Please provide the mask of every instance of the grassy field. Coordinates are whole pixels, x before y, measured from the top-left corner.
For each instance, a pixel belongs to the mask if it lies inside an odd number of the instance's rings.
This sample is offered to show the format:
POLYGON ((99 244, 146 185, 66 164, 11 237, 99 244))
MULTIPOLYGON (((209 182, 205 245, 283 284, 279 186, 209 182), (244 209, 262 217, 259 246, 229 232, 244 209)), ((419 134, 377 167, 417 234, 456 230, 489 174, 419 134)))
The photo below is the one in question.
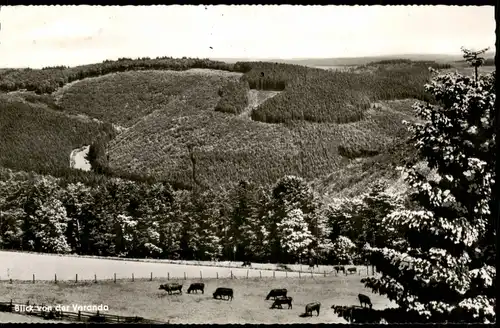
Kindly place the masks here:
MULTIPOLYGON (((232 267, 227 263, 220 263, 216 266, 211 263, 194 263, 186 262, 179 264, 166 261, 154 260, 129 260, 107 259, 87 257, 80 257, 1 251, 0 256, 0 280, 6 280, 10 279, 31 281, 34 273, 36 280, 53 281, 55 273, 59 281, 69 280, 74 281, 78 273, 78 280, 94 280, 94 275, 100 280, 113 279, 115 272, 117 279, 132 279, 132 273, 136 279, 149 278, 152 272, 154 278, 167 278, 169 274, 171 278, 184 278, 184 274, 189 278, 214 278, 218 277, 223 278, 231 277, 231 273, 238 279, 249 277, 273 277, 273 273, 277 277, 299 277, 298 272, 272 271, 277 269, 275 264, 253 264, 252 269, 241 268, 241 263, 234 263, 232 267)), ((315 275, 324 275, 325 271, 332 276, 333 267, 326 267, 315 268, 315 275)), ((300 265, 294 265, 291 269, 299 270, 300 265)), ((361 273, 366 274, 366 267, 361 267, 361 273)), ((304 271, 307 271, 307 266, 303 266, 304 271)), ((305 273, 301 276, 312 276, 305 273)))
POLYGON ((42 318, 38 317, 25 315, 21 314, 12 313, 0 312, 0 323, 65 323, 61 321, 50 320, 46 320, 42 318))
MULTIPOLYGON (((121 315, 140 316, 150 319, 166 321, 170 320, 170 323, 233 323, 237 324, 252 323, 266 324, 277 323, 345 323, 344 319, 337 317, 330 308, 333 305, 354 305, 358 303, 357 296, 359 292, 370 296, 375 310, 393 306, 390 301, 365 289, 357 276, 342 277, 281 279, 204 279, 205 287, 205 294, 168 295, 163 291, 158 290, 159 281, 112 282, 86 283, 30 284, 26 283, 0 283, 0 292, 3 296, 16 302, 30 302, 69 306, 73 304, 84 305, 109 305, 109 313, 121 315), (294 297, 293 309, 269 309, 273 301, 265 301, 265 297, 271 288, 287 288, 289 296, 294 297), (234 289, 235 296, 233 301, 213 300, 212 293, 218 287, 229 287, 234 289), (305 318, 299 316, 304 313, 305 304, 319 300, 322 304, 320 315, 305 318)), ((184 282, 184 292, 190 282, 199 281, 190 279, 184 282)))

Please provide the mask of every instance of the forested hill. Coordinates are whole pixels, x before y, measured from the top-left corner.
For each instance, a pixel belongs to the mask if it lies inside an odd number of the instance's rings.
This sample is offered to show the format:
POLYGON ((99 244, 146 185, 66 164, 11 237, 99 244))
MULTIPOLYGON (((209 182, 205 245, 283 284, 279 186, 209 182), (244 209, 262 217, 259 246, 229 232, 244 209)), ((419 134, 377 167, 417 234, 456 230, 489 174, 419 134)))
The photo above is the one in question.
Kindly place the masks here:
POLYGON ((331 181, 333 172, 342 172, 342 183, 335 184, 340 191, 359 183, 369 185, 381 179, 393 179, 395 162, 390 152, 403 147, 408 134, 401 121, 413 119, 411 107, 416 100, 434 101, 422 89, 431 75, 427 67, 447 68, 451 66, 425 61, 389 60, 356 67, 348 71, 334 72, 297 65, 259 62, 239 62, 232 64, 204 59, 162 57, 158 58, 123 59, 76 67, 55 67, 40 69, 8 69, 0 71, 0 128, 3 134, 0 143, 0 165, 17 170, 34 171, 75 180, 98 180, 105 176, 118 176, 143 180, 166 181, 181 188, 230 186, 241 180, 250 180, 261 185, 270 185, 285 175, 303 176, 307 181, 331 181), (70 151, 90 143, 94 169, 101 175, 68 169, 70 151), (249 95, 264 99, 255 107, 250 106, 249 95), (359 164, 365 168, 365 174, 359 174, 359 164))

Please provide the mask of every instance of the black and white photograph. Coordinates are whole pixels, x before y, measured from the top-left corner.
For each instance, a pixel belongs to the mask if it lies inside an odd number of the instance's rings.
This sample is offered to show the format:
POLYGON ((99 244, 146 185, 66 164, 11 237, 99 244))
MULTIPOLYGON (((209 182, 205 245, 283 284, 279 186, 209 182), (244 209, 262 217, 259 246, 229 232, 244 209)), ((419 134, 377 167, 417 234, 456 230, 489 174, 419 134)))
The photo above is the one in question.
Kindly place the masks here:
POLYGON ((0 9, 0 323, 275 324, 340 324, 496 323, 496 217, 499 205, 495 203, 496 137, 495 6, 427 6, 172 5, 150 6, 6 6, 0 9))

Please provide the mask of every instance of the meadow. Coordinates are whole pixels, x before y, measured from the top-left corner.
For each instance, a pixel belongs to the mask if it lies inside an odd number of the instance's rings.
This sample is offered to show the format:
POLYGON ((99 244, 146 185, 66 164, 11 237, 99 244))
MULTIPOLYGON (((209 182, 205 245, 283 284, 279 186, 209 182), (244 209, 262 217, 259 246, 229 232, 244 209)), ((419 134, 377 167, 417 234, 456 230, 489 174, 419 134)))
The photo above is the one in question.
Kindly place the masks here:
POLYGON ((11 284, 4 282, 0 283, 0 293, 15 302, 30 302, 69 306, 76 305, 99 304, 109 305, 109 313, 120 315, 137 316, 174 323, 235 324, 255 323, 259 324, 286 323, 345 323, 344 319, 337 316, 330 307, 334 305, 358 305, 357 295, 361 293, 371 296, 374 310, 395 306, 387 299, 365 289, 357 276, 346 277, 284 278, 216 279, 203 279, 205 286, 205 294, 186 294, 186 289, 191 282, 199 282, 199 278, 177 281, 184 284, 184 293, 180 295, 169 295, 164 291, 158 289, 159 284, 167 281, 147 281, 143 280, 93 283, 89 282, 76 283, 72 282, 65 282, 45 284, 15 283, 11 284), (264 300, 267 294, 272 288, 287 288, 288 295, 294 298, 293 309, 270 309, 272 302, 264 300), (234 299, 230 301, 212 299, 212 293, 218 287, 228 287, 234 289, 234 299), (302 317, 306 303, 320 301, 322 305, 320 316, 302 317))
MULTIPOLYGON (((321 265, 310 270, 307 265, 293 264, 287 264, 286 267, 269 263, 253 263, 251 268, 241 268, 241 262, 184 261, 145 259, 135 259, 104 257, 60 255, 35 253, 0 251, 0 281, 10 280, 31 281, 35 274, 35 281, 54 281, 57 274, 57 281, 75 281, 78 274, 78 281, 114 280, 115 275, 117 280, 146 279, 150 279, 152 274, 153 279, 177 279, 210 278, 233 278, 237 279, 256 278, 291 278, 298 277, 301 270, 300 277, 343 276, 341 273, 337 274, 331 265, 321 265)), ((365 266, 358 266, 356 276, 365 276, 373 273, 365 266)))

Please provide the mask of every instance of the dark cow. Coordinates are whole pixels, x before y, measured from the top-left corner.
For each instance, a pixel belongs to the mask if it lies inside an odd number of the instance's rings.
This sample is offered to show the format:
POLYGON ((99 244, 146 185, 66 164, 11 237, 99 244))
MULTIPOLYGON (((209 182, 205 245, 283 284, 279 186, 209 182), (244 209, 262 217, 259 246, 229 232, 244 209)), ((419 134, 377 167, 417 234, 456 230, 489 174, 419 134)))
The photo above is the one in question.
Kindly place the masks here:
POLYGON ((195 291, 198 292, 199 289, 204 295, 204 287, 205 287, 204 283, 192 283, 189 287, 187 291, 188 294, 195 291))
POLYGON ((269 300, 271 297, 275 299, 280 296, 286 297, 287 295, 287 289, 272 289, 269 293, 266 298, 266 300, 269 300))
POLYGON ((216 289, 216 290, 213 294, 213 298, 215 299, 219 298, 223 299, 224 296, 226 296, 228 300, 231 299, 232 301, 233 297, 233 289, 229 288, 220 287, 216 289))
POLYGON ((346 306, 333 305, 331 308, 334 309, 334 313, 338 314, 338 317, 343 317, 346 321, 351 322, 352 322, 352 307, 346 306))
POLYGON ((344 265, 338 265, 334 266, 334 268, 335 269, 338 274, 340 270, 341 271, 344 273, 346 272, 345 267, 344 265))
POLYGON ((272 309, 274 308, 278 308, 282 309, 282 305, 284 304, 288 304, 288 308, 291 309, 292 309, 292 305, 293 299, 292 297, 279 297, 275 299, 271 307, 272 309))
POLYGON ((244 261, 242 265, 242 267, 248 267, 246 266, 251 267, 251 262, 249 261, 244 261))
POLYGON ((313 258, 309 259, 309 268, 319 267, 317 259, 313 258))
POLYGON ((371 310, 372 306, 372 303, 369 297, 363 294, 359 294, 358 297, 358 298, 360 302, 361 307, 364 307, 363 304, 370 307, 371 310))
POLYGON ((175 291, 178 291, 181 295, 182 293, 182 287, 183 285, 176 283, 170 283, 168 284, 160 285, 159 289, 162 289, 168 292, 169 296, 170 295, 175 291))
POLYGON ((313 311, 317 311, 317 316, 319 316, 321 304, 320 302, 314 302, 306 305, 305 310, 305 314, 311 316, 313 311))
POLYGON ((347 270, 349 274, 354 273, 356 273, 357 270, 356 267, 351 267, 347 269, 347 270))

